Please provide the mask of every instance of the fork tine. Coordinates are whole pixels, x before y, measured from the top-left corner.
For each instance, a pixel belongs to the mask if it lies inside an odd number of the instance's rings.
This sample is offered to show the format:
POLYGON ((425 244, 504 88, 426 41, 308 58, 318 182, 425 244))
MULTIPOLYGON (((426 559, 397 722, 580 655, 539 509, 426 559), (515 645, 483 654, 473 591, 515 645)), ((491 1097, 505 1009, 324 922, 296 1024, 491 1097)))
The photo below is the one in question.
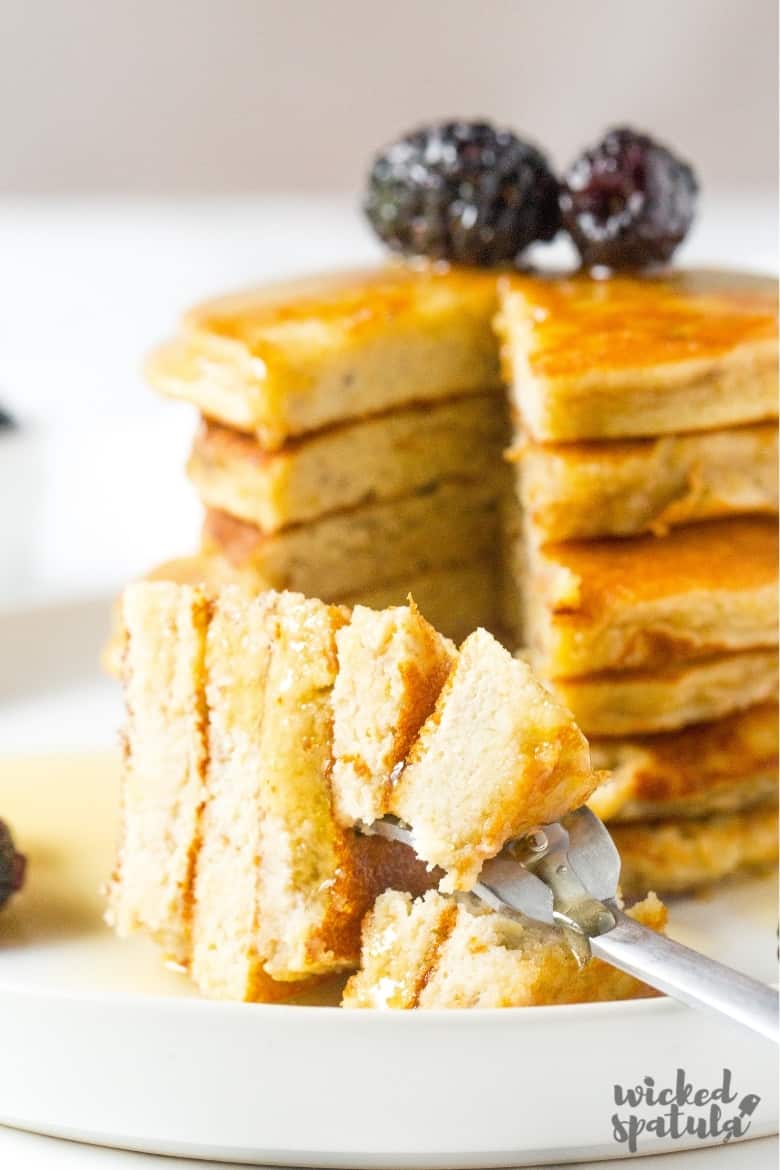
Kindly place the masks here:
POLYGON ((621 864, 619 854, 610 834, 599 818, 586 805, 565 816, 562 822, 569 835, 568 857, 580 880, 593 898, 599 901, 612 900, 617 895, 621 864))

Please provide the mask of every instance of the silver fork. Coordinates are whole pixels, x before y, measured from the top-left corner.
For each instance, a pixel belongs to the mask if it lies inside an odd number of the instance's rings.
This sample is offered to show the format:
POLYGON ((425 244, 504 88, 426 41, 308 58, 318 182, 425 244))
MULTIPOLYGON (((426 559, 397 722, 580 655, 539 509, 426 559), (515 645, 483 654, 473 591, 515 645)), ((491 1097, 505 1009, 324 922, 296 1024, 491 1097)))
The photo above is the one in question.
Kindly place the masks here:
MULTIPOLYGON (((779 1015, 780 999, 776 990, 645 927, 622 912, 616 903, 621 860, 610 834, 594 812, 583 806, 558 823, 544 826, 508 846, 499 856, 485 863, 471 893, 490 908, 510 917, 519 915, 562 928, 581 962, 594 955, 665 993, 692 1006, 724 1015, 780 1044, 779 1015)), ((385 818, 363 830, 414 847, 414 832, 385 818)))

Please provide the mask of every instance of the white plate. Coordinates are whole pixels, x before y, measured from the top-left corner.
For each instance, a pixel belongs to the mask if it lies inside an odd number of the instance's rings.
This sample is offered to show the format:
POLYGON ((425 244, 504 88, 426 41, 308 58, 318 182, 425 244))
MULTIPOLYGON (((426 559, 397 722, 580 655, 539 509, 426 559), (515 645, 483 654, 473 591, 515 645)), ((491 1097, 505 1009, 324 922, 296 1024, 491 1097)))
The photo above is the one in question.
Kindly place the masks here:
MULTIPOLYGON (((0 814, 12 821, 31 861, 28 886, 0 918, 0 1121, 30 1130, 145 1151, 297 1166, 348 1167, 449 1167, 529 1165, 626 1155, 627 1147, 613 1139, 614 1085, 633 1086, 652 1076, 658 1088, 672 1083, 679 1067, 696 1089, 715 1088, 727 1067, 737 1099, 724 1110, 730 1119, 749 1093, 761 1098, 750 1118, 749 1137, 777 1132, 776 1049, 735 1026, 665 1001, 492 1011, 381 1014, 323 1007, 216 1004, 197 1000, 183 977, 161 969, 154 951, 143 942, 120 943, 101 925, 98 886, 110 867, 114 833, 116 761, 105 752, 0 763, 0 814)), ((100 642, 103 606, 86 604, 0 618, 0 744, 42 748, 110 743, 116 697, 91 668, 91 649, 100 642), (70 677, 46 670, 58 640, 64 649, 76 630, 82 633, 70 655, 70 677), (24 670, 17 669, 19 639, 25 642, 24 670)), ((672 908, 673 935, 764 979, 775 974, 775 900, 772 880, 733 885, 708 899, 678 901, 672 908)), ((646 1131, 639 1138, 640 1153, 697 1147, 707 1140, 690 1134, 674 1140, 646 1131)), ((645 1122, 665 1110, 639 1107, 632 1112, 645 1122)), ((704 1121, 709 1106, 687 1111, 704 1121)))

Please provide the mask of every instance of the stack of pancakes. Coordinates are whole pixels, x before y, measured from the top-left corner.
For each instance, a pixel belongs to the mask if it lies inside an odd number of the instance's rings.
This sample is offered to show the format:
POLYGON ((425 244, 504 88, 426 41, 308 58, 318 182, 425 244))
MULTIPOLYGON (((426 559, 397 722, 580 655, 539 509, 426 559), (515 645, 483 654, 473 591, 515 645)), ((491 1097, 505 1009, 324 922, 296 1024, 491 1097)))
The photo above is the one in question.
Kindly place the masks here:
POLYGON ((202 555, 216 579, 244 580, 252 589, 293 589, 331 601, 381 606, 402 602, 410 590, 429 619, 458 640, 478 625, 495 626, 498 496, 510 477, 501 457, 508 436, 492 322, 496 305, 495 279, 486 274, 417 272, 400 267, 306 281, 213 302, 189 314, 176 340, 157 351, 149 365, 150 380, 162 391, 195 403, 204 415, 189 461, 189 474, 205 506, 202 555))
POLYGON ((195 404, 203 415, 188 469, 206 509, 198 555, 160 568, 154 576, 209 587, 238 584, 248 592, 290 589, 333 603, 382 607, 403 603, 409 593, 434 626, 457 641, 482 625, 523 655, 574 715, 593 745, 595 765, 612 773, 592 802, 615 826, 627 888, 686 888, 776 857, 777 677, 777 323, 775 282, 739 274, 694 272, 601 280, 399 265, 296 282, 208 303, 187 315, 177 336, 153 355, 148 372, 157 390, 195 404))
POLYGON ((523 534, 514 551, 522 590, 522 628, 530 661, 572 711, 590 740, 596 766, 611 770, 611 778, 592 798, 593 807, 613 828, 625 862, 624 886, 641 888, 646 877, 665 890, 684 888, 771 859, 776 855, 777 697, 777 337, 774 284, 753 278, 698 273, 665 278, 548 281, 508 277, 503 288, 499 329, 519 434, 514 449, 523 534))

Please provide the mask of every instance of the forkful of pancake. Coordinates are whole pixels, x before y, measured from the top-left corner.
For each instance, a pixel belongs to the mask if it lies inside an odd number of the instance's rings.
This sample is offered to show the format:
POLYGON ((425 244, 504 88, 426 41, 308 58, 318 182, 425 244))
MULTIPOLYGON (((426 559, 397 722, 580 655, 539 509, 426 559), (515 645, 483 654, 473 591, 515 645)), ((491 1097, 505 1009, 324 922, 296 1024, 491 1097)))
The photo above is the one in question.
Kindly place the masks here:
POLYGON ((109 895, 109 919, 120 934, 149 933, 207 995, 248 1000, 290 998, 316 978, 349 971, 344 1007, 420 1007, 578 1002, 648 994, 646 984, 692 1004, 722 1012, 768 1036, 777 1036, 777 992, 663 937, 664 910, 652 896, 624 915, 618 894, 619 856, 606 829, 585 804, 603 777, 592 770, 587 742, 571 714, 487 631, 477 628, 458 648, 425 620, 412 602, 383 610, 330 605, 298 594, 270 592, 249 598, 233 587, 209 595, 199 587, 157 582, 129 586, 122 603, 126 716, 120 847, 109 895))
POLYGON ((341 815, 367 832, 410 846, 427 863, 443 871, 438 890, 465 896, 502 915, 559 927, 581 964, 594 956, 693 1006, 720 1011, 768 1037, 778 1040, 778 997, 775 991, 668 939, 622 912, 619 896, 620 857, 607 829, 585 803, 602 778, 591 770, 587 742, 568 712, 541 687, 526 664, 510 656, 490 634, 480 629, 467 638, 459 651, 432 630, 412 605, 393 612, 394 636, 387 637, 387 616, 359 608, 339 635, 340 669, 334 690, 335 742, 334 790, 341 815), (410 679, 407 664, 409 642, 424 641, 434 677, 446 677, 431 713, 420 723, 431 696, 423 677, 410 679), (361 721, 361 711, 383 710, 382 724, 361 721), (410 734, 418 733, 409 751, 410 734))

